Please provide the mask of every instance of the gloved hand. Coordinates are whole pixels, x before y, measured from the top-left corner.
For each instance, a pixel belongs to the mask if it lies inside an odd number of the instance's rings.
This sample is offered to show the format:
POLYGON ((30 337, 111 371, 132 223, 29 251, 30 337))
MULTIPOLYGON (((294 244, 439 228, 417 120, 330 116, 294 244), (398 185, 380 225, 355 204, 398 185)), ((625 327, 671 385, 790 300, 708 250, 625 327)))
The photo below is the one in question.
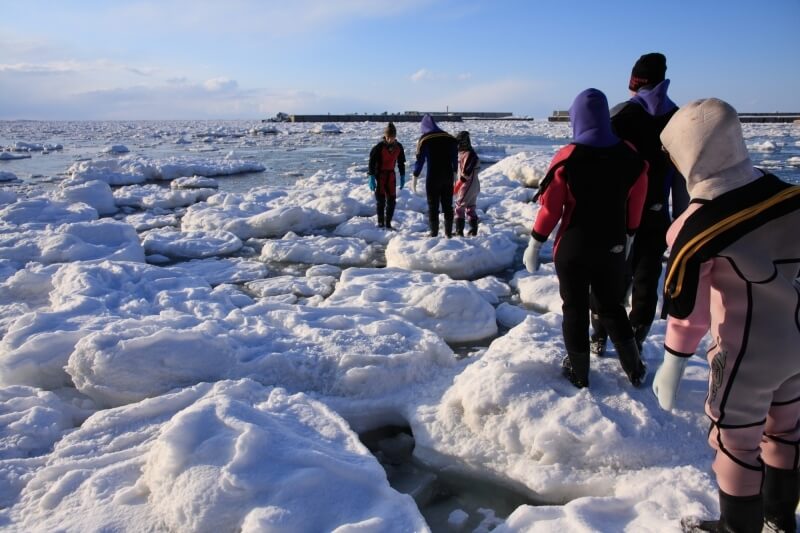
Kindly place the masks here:
POLYGON ((405 175, 400 175, 400 187, 398 187, 402 190, 404 188, 405 184, 405 175))
POLYGON ((412 186, 411 184, 412 191, 416 196, 417 192, 417 183, 418 175, 414 174, 413 176, 412 174, 412 186))
POLYGON ((665 410, 671 410, 675 402, 679 385, 689 359, 677 356, 665 351, 663 361, 655 374, 652 389, 658 400, 660 407, 665 410))
POLYGON ((369 187, 371 191, 375 191, 377 187, 377 184, 375 176, 371 175, 369 175, 369 187))
POLYGON ((635 234, 633 235, 626 235, 626 240, 624 252, 625 252, 625 258, 626 262, 629 258, 631 252, 634 240, 635 234))
POLYGON ((523 262, 528 272, 532 273, 538 270, 540 265, 539 254, 543 243, 531 237, 527 247, 523 255, 523 262))

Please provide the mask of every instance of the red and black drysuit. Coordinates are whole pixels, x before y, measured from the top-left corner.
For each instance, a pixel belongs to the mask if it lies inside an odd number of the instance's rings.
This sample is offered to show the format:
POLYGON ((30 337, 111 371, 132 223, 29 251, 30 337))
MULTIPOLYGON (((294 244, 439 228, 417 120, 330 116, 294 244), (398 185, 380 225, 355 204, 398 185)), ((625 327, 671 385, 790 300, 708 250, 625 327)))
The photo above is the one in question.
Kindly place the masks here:
MULTIPOLYGON (((587 376, 589 364, 589 300, 590 288, 596 300, 596 311, 616 346, 632 340, 633 334, 623 303, 625 281, 621 273, 625 266, 625 251, 626 236, 634 233, 639 225, 647 187, 647 164, 628 143, 622 141, 607 147, 598 147, 574 143, 566 146, 557 153, 540 188, 540 208, 533 226, 532 237, 543 243, 561 219, 561 224, 554 243, 554 260, 563 306, 563 320, 562 327, 565 345, 572 367, 579 375, 587 376)), ((637 353, 631 356, 631 365, 639 364, 637 353)), ((642 369, 624 368, 629 374, 642 369)))
POLYGON ((382 227, 386 225, 391 225, 396 203, 396 186, 395 165, 398 169, 402 180, 405 176, 405 166, 406 160, 403 145, 397 141, 389 144, 384 138, 371 149, 369 157, 368 174, 376 177, 376 184, 375 195, 377 206, 378 225, 382 227))

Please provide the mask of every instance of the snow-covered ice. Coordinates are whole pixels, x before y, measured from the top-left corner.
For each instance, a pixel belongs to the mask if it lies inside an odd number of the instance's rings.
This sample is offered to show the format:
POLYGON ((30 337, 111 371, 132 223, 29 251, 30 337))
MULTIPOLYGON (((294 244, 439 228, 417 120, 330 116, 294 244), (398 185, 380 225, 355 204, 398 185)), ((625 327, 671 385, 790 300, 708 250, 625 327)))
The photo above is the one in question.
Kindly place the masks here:
MULTIPOLYGON (((56 122, 0 122, 6 145, 0 158, 0 530, 26 531, 429 531, 429 526, 413 499, 389 485, 385 449, 371 454, 357 434, 390 426, 408 429, 398 441, 417 465, 513 490, 523 504, 505 510, 459 504, 445 511, 437 527, 455 531, 541 532, 679 531, 679 518, 689 514, 714 516, 718 510, 703 408, 708 370, 701 358, 691 358, 675 410, 662 412, 648 387, 632 389, 611 346, 605 357, 591 358, 590 389, 577 390, 561 377, 561 307, 550 239, 542 250, 542 269, 529 275, 519 261, 538 208, 531 200, 555 150, 569 139, 569 125, 542 122, 470 121, 465 124, 482 159, 478 237, 428 237, 423 177, 416 193, 399 189, 393 231, 376 227, 375 198, 366 183, 367 154, 384 126, 372 124, 281 124, 280 129, 251 122, 56 122)), ((794 125, 744 125, 753 161, 782 175, 800 168, 800 133, 794 125)), ((660 363, 665 324, 657 319, 642 352, 651 372, 660 363)), ((397 124, 410 166, 419 125, 397 124)))

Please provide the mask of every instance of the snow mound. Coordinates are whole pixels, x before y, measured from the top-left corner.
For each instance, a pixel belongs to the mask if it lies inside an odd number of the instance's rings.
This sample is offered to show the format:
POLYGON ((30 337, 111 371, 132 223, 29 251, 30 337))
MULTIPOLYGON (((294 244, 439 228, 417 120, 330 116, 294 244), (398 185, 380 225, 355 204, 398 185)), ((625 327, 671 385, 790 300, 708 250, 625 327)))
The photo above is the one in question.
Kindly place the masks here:
POLYGON ((365 268, 351 268, 344 271, 334 293, 323 303, 323 307, 347 306, 377 309, 391 315, 395 315, 422 328, 435 332, 448 342, 458 343, 481 340, 496 334, 497 328, 494 308, 485 299, 473 283, 466 281, 456 281, 443 274, 433 274, 425 272, 412 272, 396 268, 369 269, 365 268))
POLYGON ((391 240, 386 249, 387 266, 446 274, 455 279, 474 279, 504 270, 512 266, 518 245, 507 234, 497 233, 492 235, 469 238, 433 238, 408 235, 401 235, 391 240))
POLYGON ((132 405, 97 413, 57 444, 49 465, 36 472, 9 513, 21 530, 57 530, 91 531, 106 530, 243 531, 360 531, 368 524, 371 530, 425 531, 427 527, 412 499, 391 489, 382 468, 338 415, 322 404, 301 394, 291 395, 281 389, 266 388, 249 380, 201 384, 132 405))

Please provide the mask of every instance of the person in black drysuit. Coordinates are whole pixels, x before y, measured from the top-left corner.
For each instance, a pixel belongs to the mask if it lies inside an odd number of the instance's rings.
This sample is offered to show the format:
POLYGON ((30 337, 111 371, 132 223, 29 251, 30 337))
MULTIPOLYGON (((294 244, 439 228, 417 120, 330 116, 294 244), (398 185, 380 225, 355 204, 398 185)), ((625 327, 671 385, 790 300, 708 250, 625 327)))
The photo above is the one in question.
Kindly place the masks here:
POLYGON ((610 333, 624 371, 632 384, 638 388, 645 378, 646 369, 640 358, 631 327, 622 302, 625 288, 624 267, 628 245, 639 224, 647 185, 647 162, 630 146, 611 132, 607 99, 598 89, 587 89, 577 96, 569 111, 573 129, 573 142, 559 150, 540 186, 540 205, 523 260, 527 271, 532 272, 538 269, 540 248, 560 221, 560 228, 555 239, 553 256, 563 305, 562 328, 567 355, 562 362, 563 375, 577 388, 589 386, 589 288, 595 293, 598 314, 610 333))
POLYGON ((426 188, 430 234, 431 238, 437 236, 439 229, 439 209, 440 205, 444 216, 446 237, 452 237, 454 216, 453 201, 453 188, 458 165, 457 141, 452 135, 441 130, 430 115, 425 114, 420 124, 421 136, 417 142, 416 159, 413 174, 412 189, 416 194, 416 183, 423 167, 427 163, 426 188))
MULTIPOLYGON (((650 53, 641 56, 634 65, 628 88, 634 93, 631 99, 616 106, 611 110, 611 122, 614 133, 621 138, 633 144, 637 150, 648 162, 648 188, 641 223, 632 246, 627 275, 627 286, 631 292, 631 306, 629 317, 640 352, 649 331, 656 312, 663 255, 666 249, 666 233, 672 219, 676 219, 688 206, 689 197, 684 180, 662 150, 659 135, 679 107, 666 95, 671 80, 665 79, 666 57, 659 53, 650 53), (670 192, 672 197, 672 218, 669 209, 670 192)), ((607 338, 607 333, 592 306, 592 325, 591 352, 596 355, 604 355, 607 338)))

